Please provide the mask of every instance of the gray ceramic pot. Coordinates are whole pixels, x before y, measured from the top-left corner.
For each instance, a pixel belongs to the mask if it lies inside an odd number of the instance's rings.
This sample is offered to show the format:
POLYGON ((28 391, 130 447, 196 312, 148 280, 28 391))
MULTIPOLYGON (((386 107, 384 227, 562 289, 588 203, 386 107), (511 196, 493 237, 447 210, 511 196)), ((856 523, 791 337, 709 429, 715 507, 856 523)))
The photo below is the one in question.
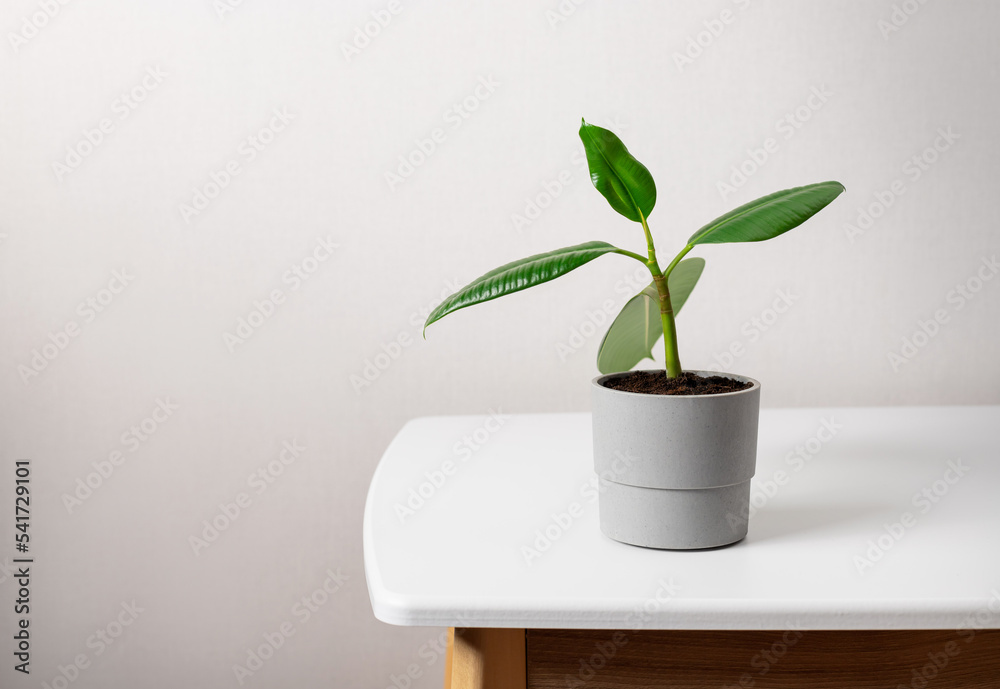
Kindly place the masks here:
POLYGON ((698 549, 732 544, 746 537, 748 526, 750 483, 755 471, 759 409, 760 383, 748 377, 704 371, 691 371, 702 377, 717 375, 752 383, 750 388, 736 392, 713 395, 657 395, 617 391, 601 384, 624 373, 596 377, 592 383, 594 458, 600 489, 599 506, 601 531, 615 540, 640 546, 665 549, 698 549))

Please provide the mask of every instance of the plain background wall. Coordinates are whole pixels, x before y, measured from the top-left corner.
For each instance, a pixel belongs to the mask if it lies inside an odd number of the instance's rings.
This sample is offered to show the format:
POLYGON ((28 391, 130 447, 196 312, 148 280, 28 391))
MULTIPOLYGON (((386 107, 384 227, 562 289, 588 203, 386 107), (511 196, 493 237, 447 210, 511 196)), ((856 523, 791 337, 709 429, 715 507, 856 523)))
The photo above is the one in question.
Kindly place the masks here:
POLYGON ((658 203, 649 223, 667 261, 696 227, 739 204, 783 187, 839 179, 849 191, 806 226, 767 244, 704 247, 707 270, 678 322, 685 367, 721 367, 761 379, 765 406, 1000 403, 1000 281, 988 265, 999 250, 995 211, 1000 4, 993 2, 785 1, 637 2, 407 2, 338 3, 204 0, 152 3, 15 0, 0 12, 0 282, 0 436, 2 447, 0 563, 13 558, 13 459, 33 460, 32 677, 12 672, 13 579, 0 571, 0 685, 44 687, 81 654, 88 663, 72 687, 239 687, 233 668, 285 622, 295 631, 244 687, 385 687, 412 662, 424 672, 413 687, 439 687, 442 664, 430 645, 441 630, 393 628, 373 620, 365 588, 360 532, 367 483, 386 444, 408 418, 434 414, 586 411, 604 301, 616 308, 643 283, 626 257, 607 257, 533 291, 455 314, 419 336, 423 314, 446 292, 505 261, 594 238, 642 251, 641 230, 613 212, 589 184, 576 131, 581 117, 616 130, 658 181, 658 203), (285 299, 240 345, 224 339, 276 288, 285 299), (321 238, 339 246, 297 290, 283 275, 310 255, 321 238), (190 542, 242 492, 250 503, 206 548, 190 542), (296 602, 323 586, 328 569, 346 582, 305 620, 296 602), (133 599, 142 612, 109 647, 93 641, 133 599), (400 182, 386 179, 438 128, 439 144, 400 182), (525 208, 561 176, 563 188, 539 214, 525 208), (344 51, 374 19, 390 20, 356 52, 344 51), (241 170, 216 196, 210 184, 232 160, 241 170), (281 470, 271 483, 248 483, 248 476, 269 464, 281 470), (719 188, 742 163, 753 173, 729 192, 719 188), (304 447, 287 466, 277 462, 285 442, 304 447), (913 334, 937 314, 943 322, 931 338, 913 334), (44 347, 68 328, 77 334, 60 350, 44 347), (108 132, 88 151, 87 135, 105 120, 108 132), (125 271, 128 285, 109 295, 113 271, 125 271), (193 215, 196 189, 215 197, 193 215), (248 136, 269 141, 250 161, 248 136), (780 316, 768 310, 781 298, 792 304, 780 316), (97 313, 85 301, 113 296, 97 313), (120 99, 136 88, 134 110, 120 99))

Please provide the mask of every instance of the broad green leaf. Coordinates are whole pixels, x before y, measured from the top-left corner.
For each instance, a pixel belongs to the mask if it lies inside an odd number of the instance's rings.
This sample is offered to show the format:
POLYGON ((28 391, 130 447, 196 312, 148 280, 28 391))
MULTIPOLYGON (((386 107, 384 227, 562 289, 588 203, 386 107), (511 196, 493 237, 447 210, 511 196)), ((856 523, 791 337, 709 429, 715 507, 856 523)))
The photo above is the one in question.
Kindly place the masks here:
POLYGON ((711 243, 750 242, 766 240, 775 237, 800 225, 833 201, 845 188, 839 182, 829 181, 772 193, 737 208, 707 224, 692 235, 688 241, 688 245, 711 243))
POLYGON ((535 286, 559 277, 605 254, 617 251, 617 247, 601 241, 593 241, 532 256, 509 263, 485 274, 443 301, 428 317, 424 326, 424 331, 432 323, 457 310, 535 286))
POLYGON ((595 187, 607 200, 614 210, 633 221, 640 222, 642 217, 648 218, 653 209, 656 199, 656 188, 652 177, 646 167, 632 156, 618 137, 609 130, 582 121, 579 133, 584 145, 592 182, 595 187))
MULTIPOLYGON (((650 283, 646 288, 627 302, 606 333, 600 346, 597 361, 598 370, 603 374, 628 371, 645 358, 653 359, 652 348, 662 336, 662 328, 657 290, 654 283, 650 283)), ((675 316, 680 310, 693 290, 704 268, 705 262, 701 257, 680 261, 668 277, 668 287, 675 316)))

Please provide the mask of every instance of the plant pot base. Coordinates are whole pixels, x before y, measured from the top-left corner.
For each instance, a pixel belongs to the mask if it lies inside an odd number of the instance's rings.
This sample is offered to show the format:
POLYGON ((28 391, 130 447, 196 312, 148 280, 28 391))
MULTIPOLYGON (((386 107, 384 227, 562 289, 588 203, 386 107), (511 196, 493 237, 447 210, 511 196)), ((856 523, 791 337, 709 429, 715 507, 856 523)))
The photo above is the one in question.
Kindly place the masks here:
POLYGON ((614 540, 633 545, 656 549, 685 550, 711 548, 733 544, 743 539, 747 534, 750 481, 732 485, 702 489, 662 489, 633 486, 600 479, 601 498, 599 502, 600 526, 603 533, 614 540))

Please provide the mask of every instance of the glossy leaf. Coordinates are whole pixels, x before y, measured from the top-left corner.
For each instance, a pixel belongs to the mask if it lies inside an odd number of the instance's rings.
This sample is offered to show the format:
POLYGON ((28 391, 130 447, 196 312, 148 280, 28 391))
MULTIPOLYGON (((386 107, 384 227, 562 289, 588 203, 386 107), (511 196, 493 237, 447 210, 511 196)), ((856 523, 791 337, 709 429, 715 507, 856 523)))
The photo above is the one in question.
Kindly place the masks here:
POLYGON ((428 317, 424 326, 424 331, 432 323, 455 311, 535 286, 559 277, 579 267, 600 256, 617 250, 616 246, 600 241, 593 241, 532 256, 509 263, 485 274, 443 301, 428 317))
MULTIPOLYGON (((652 348, 662 335, 658 292, 653 282, 627 302, 606 333, 599 349, 597 361, 598 370, 603 374, 628 371, 645 358, 653 359, 652 348)), ((705 261, 699 257, 679 262, 670 275, 667 282, 675 317, 693 290, 704 268, 705 261)))
POLYGON ((648 218, 653 209, 656 199, 655 183, 647 168, 632 156, 618 137, 611 131, 582 121, 579 133, 584 145, 592 182, 597 190, 605 197, 614 210, 632 221, 640 222, 642 217, 648 218))
POLYGON ((707 224, 692 235, 688 241, 689 245, 712 243, 747 242, 767 240, 797 227, 833 201, 845 189, 839 182, 830 181, 772 193, 737 208, 707 224))

